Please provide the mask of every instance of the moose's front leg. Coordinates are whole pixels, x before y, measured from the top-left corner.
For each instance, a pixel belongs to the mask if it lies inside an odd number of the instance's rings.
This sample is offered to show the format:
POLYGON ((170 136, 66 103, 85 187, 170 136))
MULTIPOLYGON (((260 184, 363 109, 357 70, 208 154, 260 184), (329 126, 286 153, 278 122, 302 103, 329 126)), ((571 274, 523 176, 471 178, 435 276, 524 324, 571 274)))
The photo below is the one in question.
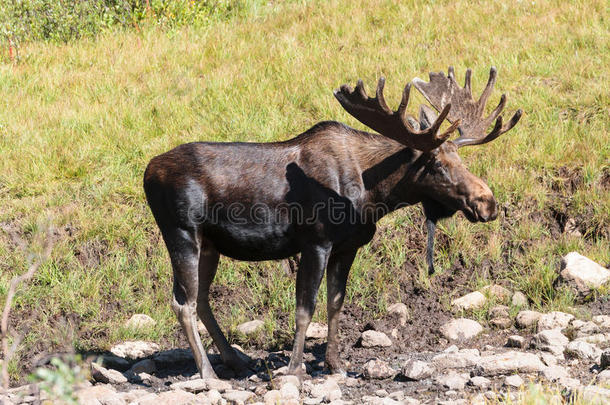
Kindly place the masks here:
POLYGON ((331 248, 330 244, 322 246, 319 245, 306 248, 302 251, 299 268, 297 272, 296 289, 296 329, 292 353, 289 365, 288 373, 298 375, 302 373, 301 367, 302 363, 305 335, 308 326, 311 320, 315 307, 317 294, 324 271, 327 264, 331 248))
POLYGON ((327 302, 328 324, 328 336, 325 360, 326 366, 334 373, 344 373, 339 356, 339 343, 338 328, 340 315, 344 300, 348 275, 357 251, 357 249, 350 250, 338 253, 333 252, 330 256, 327 271, 327 302))

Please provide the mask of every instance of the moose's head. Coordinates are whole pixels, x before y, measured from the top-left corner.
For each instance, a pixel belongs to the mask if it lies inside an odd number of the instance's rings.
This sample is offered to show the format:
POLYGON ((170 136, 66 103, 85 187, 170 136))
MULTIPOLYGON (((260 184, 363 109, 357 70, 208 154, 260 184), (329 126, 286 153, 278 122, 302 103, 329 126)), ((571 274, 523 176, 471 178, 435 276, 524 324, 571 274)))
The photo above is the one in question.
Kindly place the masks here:
POLYGON ((518 110, 505 125, 500 115, 506 103, 506 95, 502 95, 498 105, 487 118, 482 118, 486 103, 493 89, 497 74, 496 68, 492 67, 487 85, 478 101, 473 100, 471 89, 471 69, 466 71, 464 88, 460 86, 455 79, 454 69, 450 67, 446 76, 443 72, 431 73, 429 83, 417 78, 412 83, 441 115, 426 105, 420 106, 419 120, 407 114, 411 82, 405 87, 400 105, 395 112, 390 109, 384 99, 383 92, 385 81, 383 77, 379 80, 375 98, 368 97, 360 80, 353 91, 347 84, 335 91, 335 96, 346 110, 361 122, 383 135, 397 141, 419 153, 418 162, 414 167, 416 180, 412 185, 420 195, 428 223, 429 236, 428 243, 429 271, 433 272, 431 253, 435 226, 437 219, 448 217, 460 210, 471 222, 485 222, 497 218, 497 205, 493 194, 485 182, 471 173, 458 157, 457 150, 462 146, 483 144, 491 141, 508 131, 519 121, 522 111, 518 110), (442 133, 438 130, 445 119, 452 123, 450 127, 442 133), (456 140, 449 140, 449 136, 457 129, 460 135, 456 140), (496 120, 493 130, 486 135, 486 129, 496 120))

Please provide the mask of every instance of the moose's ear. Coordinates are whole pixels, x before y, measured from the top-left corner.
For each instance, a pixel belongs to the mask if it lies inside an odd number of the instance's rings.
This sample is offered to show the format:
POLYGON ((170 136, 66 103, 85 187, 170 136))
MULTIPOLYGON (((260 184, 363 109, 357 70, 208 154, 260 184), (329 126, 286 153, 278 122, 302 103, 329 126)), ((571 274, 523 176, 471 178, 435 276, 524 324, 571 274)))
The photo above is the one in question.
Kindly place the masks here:
POLYGON ((424 130, 430 127, 436 120, 438 116, 434 110, 426 105, 422 104, 421 106, 420 104, 419 119, 420 123, 419 124, 420 130, 424 130))

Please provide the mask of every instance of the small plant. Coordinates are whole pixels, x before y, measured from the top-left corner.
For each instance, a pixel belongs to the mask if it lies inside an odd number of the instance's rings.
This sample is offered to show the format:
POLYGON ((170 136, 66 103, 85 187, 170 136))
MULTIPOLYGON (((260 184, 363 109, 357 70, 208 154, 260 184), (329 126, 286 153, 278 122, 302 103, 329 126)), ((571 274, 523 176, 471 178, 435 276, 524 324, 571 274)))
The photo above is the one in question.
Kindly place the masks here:
POLYGON ((75 394, 75 388, 80 385, 85 381, 85 375, 84 371, 80 366, 80 357, 76 356, 73 361, 74 365, 70 365, 59 358, 53 358, 50 363, 55 369, 45 368, 39 368, 30 376, 30 380, 34 382, 38 382, 40 389, 48 393, 50 399, 59 401, 69 404, 77 404, 77 400, 75 394))

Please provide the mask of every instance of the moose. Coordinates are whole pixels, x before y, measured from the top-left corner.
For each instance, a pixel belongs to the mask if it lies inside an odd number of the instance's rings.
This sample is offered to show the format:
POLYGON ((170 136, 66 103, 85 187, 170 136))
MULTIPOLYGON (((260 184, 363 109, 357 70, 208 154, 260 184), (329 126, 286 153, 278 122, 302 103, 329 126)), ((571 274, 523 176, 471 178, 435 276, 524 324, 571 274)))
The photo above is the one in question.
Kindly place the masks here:
POLYGON ((471 69, 466 71, 464 88, 457 83, 452 66, 447 74, 431 72, 429 83, 416 78, 404 88, 399 108, 394 112, 387 106, 383 93, 385 78, 379 80, 374 98, 368 96, 360 79, 354 89, 345 84, 333 93, 346 111, 377 134, 360 131, 334 121, 320 122, 305 132, 287 141, 266 143, 232 143, 196 142, 181 145, 152 159, 144 173, 144 188, 148 203, 167 247, 173 270, 173 299, 171 305, 186 335, 202 378, 217 377, 202 345, 197 329, 197 315, 201 319, 218 349, 224 364, 240 373, 248 369, 248 364, 228 343, 211 310, 209 294, 221 254, 237 260, 254 261, 285 259, 300 253, 301 257, 296 276, 296 329, 288 373, 301 375, 305 334, 315 308, 317 294, 325 269, 327 277, 328 332, 325 365, 332 372, 343 372, 339 356, 338 327, 349 271, 358 249, 373 239, 378 219, 404 206, 422 203, 428 230, 427 259, 429 271, 433 271, 433 241, 436 222, 461 211, 470 222, 486 222, 497 218, 497 204, 491 191, 484 181, 469 172, 456 153, 459 147, 490 142, 511 129, 521 118, 520 110, 504 125, 501 113, 506 103, 506 96, 502 95, 498 106, 484 119, 484 108, 496 80, 497 70, 492 66, 488 82, 478 101, 474 101, 471 90, 471 69), (411 83, 440 114, 424 104, 419 108, 419 120, 407 113, 411 83), (445 131, 439 129, 446 118, 450 124, 445 131), (457 128, 459 135, 454 141, 448 138, 457 128), (495 119, 492 131, 485 133, 495 119))

